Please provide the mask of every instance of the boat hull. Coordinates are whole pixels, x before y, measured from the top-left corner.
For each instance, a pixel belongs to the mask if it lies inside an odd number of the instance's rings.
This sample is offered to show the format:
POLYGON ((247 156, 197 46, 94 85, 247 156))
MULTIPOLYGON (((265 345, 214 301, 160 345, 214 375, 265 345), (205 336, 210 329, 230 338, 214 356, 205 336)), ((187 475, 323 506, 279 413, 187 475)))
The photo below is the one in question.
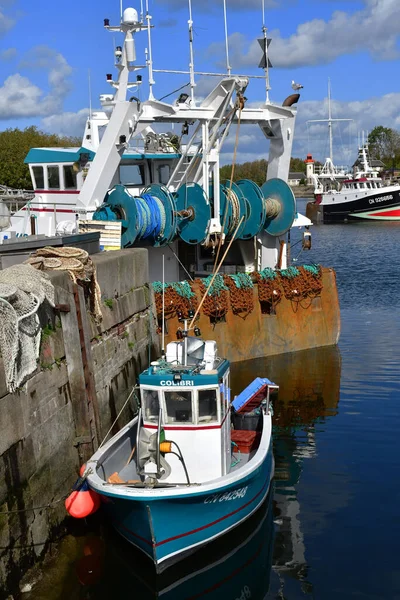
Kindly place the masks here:
POLYGON ((400 221, 400 188, 395 188, 391 187, 387 189, 383 188, 376 193, 372 193, 364 194, 361 198, 359 194, 351 199, 342 192, 339 194, 324 194, 321 203, 311 202, 307 204, 306 215, 315 223, 334 223, 352 220, 367 219, 388 221, 389 220, 400 221))
POLYGON ((197 491, 174 497, 166 488, 164 497, 144 497, 138 500, 128 496, 103 496, 104 505, 116 530, 126 539, 145 553, 155 564, 157 572, 161 572, 171 565, 243 522, 259 508, 269 492, 274 466, 271 443, 262 463, 252 472, 230 484, 221 487, 221 483, 203 493, 197 491))

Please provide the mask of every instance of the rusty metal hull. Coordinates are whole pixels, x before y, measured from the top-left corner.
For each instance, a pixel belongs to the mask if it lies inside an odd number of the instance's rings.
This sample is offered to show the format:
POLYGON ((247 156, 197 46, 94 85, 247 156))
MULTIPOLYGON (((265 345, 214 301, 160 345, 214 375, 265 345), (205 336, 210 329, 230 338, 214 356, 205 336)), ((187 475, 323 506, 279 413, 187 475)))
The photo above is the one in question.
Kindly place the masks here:
MULTIPOLYGON (((219 354, 234 362, 325 346, 337 345, 340 333, 340 312, 335 270, 322 267, 322 280, 323 286, 320 296, 313 299, 307 298, 299 302, 290 301, 283 296, 276 308, 276 315, 262 314, 258 297, 257 285, 254 286, 254 310, 244 319, 233 314, 229 309, 223 322, 212 324, 208 316, 202 314, 197 322, 203 339, 212 339, 217 342, 219 354)), ((176 331, 181 325, 175 317, 167 321, 168 331, 165 338, 166 342, 176 340, 176 331)), ((198 299, 202 298, 197 287, 196 292, 198 299)))

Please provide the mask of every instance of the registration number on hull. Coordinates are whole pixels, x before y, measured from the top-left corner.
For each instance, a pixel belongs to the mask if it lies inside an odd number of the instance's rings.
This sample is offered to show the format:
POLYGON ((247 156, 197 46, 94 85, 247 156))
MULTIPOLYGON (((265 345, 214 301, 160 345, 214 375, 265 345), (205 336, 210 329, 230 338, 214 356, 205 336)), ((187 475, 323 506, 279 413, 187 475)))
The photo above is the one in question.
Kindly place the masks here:
POLYGON ((230 492, 219 493, 208 496, 204 501, 205 504, 209 504, 219 502, 235 500, 241 498, 242 498, 247 494, 248 486, 234 490, 230 492))

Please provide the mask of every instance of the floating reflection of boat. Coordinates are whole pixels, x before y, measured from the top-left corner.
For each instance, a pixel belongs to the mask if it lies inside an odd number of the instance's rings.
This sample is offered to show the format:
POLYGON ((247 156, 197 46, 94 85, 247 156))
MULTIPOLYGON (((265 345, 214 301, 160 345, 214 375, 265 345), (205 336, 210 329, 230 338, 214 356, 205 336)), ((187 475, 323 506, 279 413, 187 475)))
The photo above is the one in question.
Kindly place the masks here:
POLYGON ((302 508, 298 495, 297 487, 300 481, 305 461, 311 460, 316 456, 317 446, 316 431, 319 423, 337 414, 340 393, 341 357, 339 348, 332 346, 254 360, 236 364, 232 379, 233 391, 246 384, 253 374, 262 370, 273 370, 275 376, 281 383, 278 397, 274 403, 274 443, 275 477, 274 516, 277 523, 274 546, 271 587, 280 594, 275 597, 286 597, 287 588, 293 589, 294 581, 301 589, 298 593, 302 595, 312 594, 312 584, 309 579, 306 551, 306 540, 303 533, 302 508), (291 377, 284 377, 289 371, 291 377))
POLYGON ((159 597, 165 600, 192 600, 203 598, 210 600, 223 598, 260 600, 264 598, 269 588, 273 541, 273 521, 272 498, 272 490, 258 511, 241 525, 190 557, 175 565, 160 575, 155 576, 154 569, 142 555, 110 532, 107 541, 106 569, 99 587, 99 593, 93 596, 98 599, 113 597, 117 598, 130 597, 127 593, 127 580, 135 591, 135 598, 142 600, 152 600, 159 597))
MULTIPOLYGON (((118 532, 152 559, 159 573, 198 548, 234 528, 253 514, 267 496, 274 470, 271 433, 272 425, 269 397, 270 391, 278 387, 267 379, 258 377, 231 402, 230 391, 230 365, 226 359, 219 358, 215 342, 188 336, 189 328, 185 320, 183 340, 169 343, 163 356, 140 375, 141 408, 138 416, 95 453, 88 462, 83 478, 90 489, 86 494, 98 493, 118 532), (238 416, 253 416, 244 427, 238 427, 235 419, 231 422, 231 410, 238 416)), ((74 499, 67 501, 67 508, 72 515, 74 499)))

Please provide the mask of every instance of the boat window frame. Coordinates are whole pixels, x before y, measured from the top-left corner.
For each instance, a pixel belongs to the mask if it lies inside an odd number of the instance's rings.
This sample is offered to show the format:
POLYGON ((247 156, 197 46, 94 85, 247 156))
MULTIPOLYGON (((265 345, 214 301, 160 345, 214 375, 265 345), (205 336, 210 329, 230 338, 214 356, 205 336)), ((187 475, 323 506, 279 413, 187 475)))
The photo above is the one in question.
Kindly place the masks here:
POLYGON ((159 386, 141 385, 140 388, 140 405, 142 409, 142 416, 144 424, 153 425, 158 425, 158 418, 154 421, 145 418, 145 408, 143 404, 142 390, 149 391, 156 391, 158 396, 159 406, 162 410, 162 417, 164 414, 164 407, 162 404, 163 399, 161 394, 162 390, 160 390, 159 386))
MULTIPOLYGON (((140 391, 145 390, 155 391, 158 393, 159 405, 162 411, 162 423, 163 427, 190 428, 214 426, 220 426, 227 411, 222 410, 219 382, 211 385, 210 384, 191 386, 180 386, 169 385, 161 388, 157 385, 143 384, 140 385, 140 391), (165 392, 175 392, 182 392, 186 391, 191 392, 192 410, 192 421, 184 421, 168 422, 168 415, 165 394, 165 392), (217 403, 217 420, 207 422, 199 421, 199 403, 198 390, 215 390, 217 403)), ((157 422, 151 421, 145 418, 145 408, 142 401, 142 394, 140 394, 143 421, 145 425, 157 425, 157 422)), ((229 409, 227 398, 227 410, 229 409)))
POLYGON ((60 165, 58 164, 47 164, 45 168, 46 173, 47 185, 47 189, 50 190, 60 190, 61 188, 62 181, 61 180, 60 169, 60 165), (57 170, 58 174, 58 186, 50 186, 50 169, 52 169, 57 170))
POLYGON ((45 188, 46 183, 45 176, 45 169, 43 164, 34 164, 36 165, 31 165, 31 176, 34 189, 35 190, 44 190, 45 188), (42 169, 43 185, 44 186, 38 186, 37 184, 37 180, 35 172, 35 169, 42 169))
POLYGON ((221 395, 220 388, 218 383, 212 385, 196 386, 195 389, 195 404, 196 408, 195 415, 195 419, 196 425, 208 427, 210 425, 220 425, 222 421, 222 414, 221 395), (217 419, 210 421, 200 421, 199 408, 199 396, 198 391, 213 390, 216 392, 217 414, 217 419))

